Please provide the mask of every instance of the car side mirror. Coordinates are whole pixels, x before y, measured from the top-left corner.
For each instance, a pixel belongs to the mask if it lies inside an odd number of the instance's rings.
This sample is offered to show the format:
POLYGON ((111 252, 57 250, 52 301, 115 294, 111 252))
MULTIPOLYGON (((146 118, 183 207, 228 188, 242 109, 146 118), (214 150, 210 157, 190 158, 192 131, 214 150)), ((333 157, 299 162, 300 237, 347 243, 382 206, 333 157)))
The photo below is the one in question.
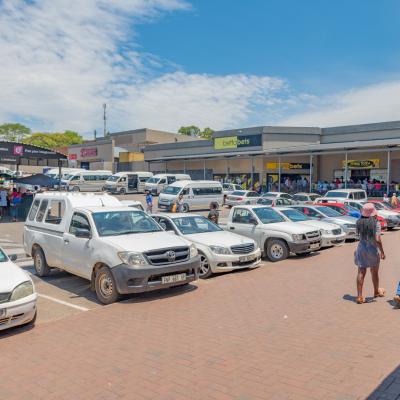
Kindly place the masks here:
POLYGON ((91 234, 89 230, 85 229, 77 229, 75 233, 75 236, 78 238, 82 238, 89 239, 91 238, 91 234))
POLYGON ((254 225, 258 225, 258 224, 257 220, 253 217, 251 217, 249 221, 250 224, 254 225))
POLYGON ((15 261, 17 260, 17 254, 11 254, 10 256, 9 254, 9 259, 14 262, 15 261))

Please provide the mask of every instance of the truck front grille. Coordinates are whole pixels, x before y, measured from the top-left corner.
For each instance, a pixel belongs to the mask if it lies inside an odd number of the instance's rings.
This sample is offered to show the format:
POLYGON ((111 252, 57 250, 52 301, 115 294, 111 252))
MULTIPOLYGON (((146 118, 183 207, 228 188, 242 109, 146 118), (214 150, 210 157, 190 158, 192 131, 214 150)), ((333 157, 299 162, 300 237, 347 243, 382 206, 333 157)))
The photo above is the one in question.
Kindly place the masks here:
POLYGON ((176 247, 170 248, 162 249, 151 251, 144 253, 145 256, 150 264, 155 266, 172 264, 187 261, 189 257, 190 252, 188 247, 176 247))
POLYGON ((314 240, 319 238, 320 236, 320 232, 318 231, 311 231, 306 234, 307 239, 310 240, 314 240))

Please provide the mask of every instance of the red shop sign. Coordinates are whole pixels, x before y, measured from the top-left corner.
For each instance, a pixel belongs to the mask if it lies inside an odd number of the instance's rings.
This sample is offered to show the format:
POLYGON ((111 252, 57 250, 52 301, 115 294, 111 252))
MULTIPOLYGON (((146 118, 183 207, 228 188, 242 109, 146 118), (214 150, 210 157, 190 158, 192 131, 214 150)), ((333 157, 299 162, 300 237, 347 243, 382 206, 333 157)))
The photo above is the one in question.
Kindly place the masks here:
POLYGON ((71 160, 77 160, 77 154, 69 154, 68 158, 71 160))
POLYGON ((85 148, 81 149, 81 157, 96 157, 97 155, 97 148, 85 148))

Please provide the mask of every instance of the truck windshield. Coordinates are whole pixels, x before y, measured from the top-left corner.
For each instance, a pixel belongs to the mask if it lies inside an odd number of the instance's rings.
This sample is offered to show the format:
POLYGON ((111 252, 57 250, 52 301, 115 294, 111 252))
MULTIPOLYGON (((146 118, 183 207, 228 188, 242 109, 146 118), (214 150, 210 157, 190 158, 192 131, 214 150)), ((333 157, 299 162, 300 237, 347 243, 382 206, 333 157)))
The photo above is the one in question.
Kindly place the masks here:
POLYGON ((311 219, 304 214, 297 210, 293 209, 294 210, 281 210, 282 215, 283 214, 293 222, 298 222, 310 220, 311 219))
POLYGON ((164 194, 176 195, 181 191, 182 187, 167 186, 161 193, 164 194))
POLYGON ((142 233, 155 232, 163 230, 155 223, 155 221, 144 212, 137 210, 130 211, 109 211, 93 213, 93 219, 97 229, 99 236, 112 236, 142 233))
POLYGON ((145 182, 148 183, 157 183, 159 182, 161 178, 157 178, 154 177, 150 178, 145 182))
POLYGON ((107 181, 114 182, 119 181, 117 180, 121 177, 119 176, 117 176, 113 175, 115 176, 110 176, 107 180, 107 181))
POLYGON ((258 207, 253 209, 254 212, 261 221, 263 224, 267 224, 281 222, 285 222, 285 219, 277 212, 270 207, 262 207, 258 208, 258 207))
POLYGON ((8 258, 2 250, 0 248, 0 262, 4 262, 8 261, 8 258))
POLYGON ((173 220, 175 224, 181 233, 185 235, 193 234, 214 232, 218 231, 222 231, 222 229, 212 222, 206 218, 201 216, 189 216, 191 217, 174 218, 173 220))
POLYGON ((348 193, 347 192, 331 191, 330 191, 325 194, 325 197, 328 197, 347 198, 348 193))

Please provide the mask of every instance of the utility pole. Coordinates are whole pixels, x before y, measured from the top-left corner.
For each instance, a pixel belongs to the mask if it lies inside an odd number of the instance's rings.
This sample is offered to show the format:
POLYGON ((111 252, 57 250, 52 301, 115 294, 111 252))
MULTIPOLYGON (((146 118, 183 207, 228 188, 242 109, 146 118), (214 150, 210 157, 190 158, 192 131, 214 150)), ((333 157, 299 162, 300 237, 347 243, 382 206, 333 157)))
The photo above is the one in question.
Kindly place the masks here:
POLYGON ((97 138, 97 132, 98 131, 94 130, 94 138, 95 142, 97 138))
POLYGON ((104 137, 108 136, 107 135, 107 119, 106 110, 107 106, 105 102, 103 105, 103 112, 104 128, 104 137))

